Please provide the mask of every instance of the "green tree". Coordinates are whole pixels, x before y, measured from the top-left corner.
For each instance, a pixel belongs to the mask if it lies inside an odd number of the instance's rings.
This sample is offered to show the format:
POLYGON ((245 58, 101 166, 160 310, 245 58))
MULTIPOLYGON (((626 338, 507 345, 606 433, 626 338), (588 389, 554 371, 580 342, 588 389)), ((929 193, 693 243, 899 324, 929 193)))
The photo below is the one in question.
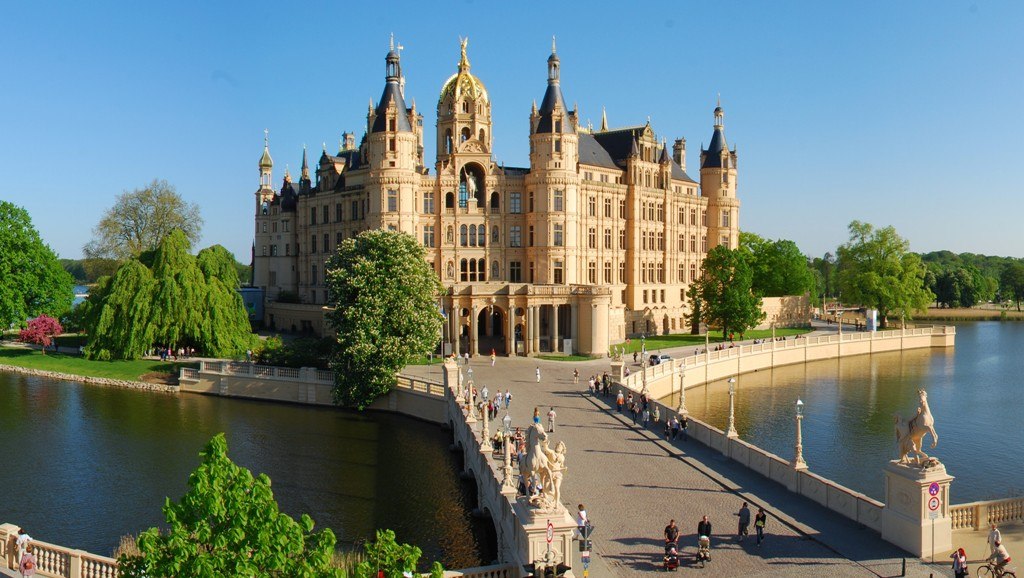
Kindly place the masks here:
POLYGON ((809 292, 816 292, 815 281, 807 260, 793 241, 781 239, 773 241, 765 239, 753 233, 740 232, 740 248, 748 257, 751 266, 753 291, 763 296, 778 297, 789 295, 802 295, 809 292))
POLYGON ((887 327, 887 318, 890 313, 897 313, 909 319, 915 311, 924 310, 934 299, 934 295, 925 285, 926 269, 918 255, 909 251, 909 243, 898 235, 892 226, 876 229, 870 224, 854 220, 849 226, 850 240, 838 248, 838 283, 844 301, 878 309, 882 327, 887 327))
POLYGON ((1017 311, 1021 311, 1021 301, 1024 300, 1024 264, 1018 262, 1014 262, 1006 265, 1000 277, 1000 290, 1002 299, 1016 301, 1017 311))
POLYGON ((238 280, 233 257, 225 248, 216 246, 205 249, 196 257, 191 255, 188 241, 181 231, 173 231, 152 251, 147 251, 125 263, 112 278, 103 278, 91 292, 80 317, 90 339, 84 351, 90 359, 136 359, 154 344, 173 347, 191 346, 207 356, 228 357, 238 354, 255 344, 244 303, 237 290, 238 280))
POLYGON ((156 284, 151 271, 138 261, 133 259, 124 264, 112 278, 105 278, 92 290, 88 299, 80 307, 86 308, 83 321, 89 336, 84 354, 91 359, 104 360, 141 358, 152 344, 153 326, 151 322, 151 313, 154 289, 156 284))
POLYGON ((691 326, 691 335, 700 335, 700 325, 702 321, 703 309, 700 292, 700 287, 698 283, 691 283, 687 289, 686 296, 690 305, 690 312, 687 318, 691 326))
POLYGON ((16 324, 20 326, 29 318, 44 314, 57 318, 70 309, 73 299, 73 278, 63 268, 54 252, 42 241, 26 210, 6 201, 0 201, 0 331, 16 324))
POLYGON ((82 260, 68 259, 59 259, 59 261, 62 266, 72 277, 76 283, 84 283, 88 282, 87 278, 87 274, 82 260))
POLYGON ((425 261, 423 247, 409 234, 380 230, 371 230, 344 241, 328 262, 325 280, 336 308, 326 316, 337 335, 337 347, 331 363, 336 377, 334 396, 337 403, 362 409, 394 386, 396 373, 416 356, 428 353, 440 336, 441 322, 437 301, 441 286, 434 271, 425 261))
POLYGON ((125 192, 118 196, 114 206, 107 210, 93 231, 93 238, 83 249, 88 259, 112 259, 120 261, 137 256, 144 251, 153 249, 174 230, 181 230, 191 243, 198 242, 203 224, 198 205, 186 202, 167 181, 155 179, 146 187, 125 192))
POLYGON ((765 315, 761 308, 761 298, 752 291, 752 273, 748 260, 740 249, 732 250, 724 246, 718 246, 711 250, 703 262, 702 275, 698 282, 700 299, 703 306, 702 312, 703 319, 709 326, 720 328, 725 338, 732 332, 738 332, 741 336, 762 321, 765 315))
POLYGON ((835 276, 836 265, 835 258, 831 252, 826 252, 822 258, 813 258, 810 265, 812 270, 816 271, 816 294, 820 296, 835 296, 837 292, 835 276))
POLYGON ((305 513, 298 521, 280 512, 271 490, 271 481, 264 473, 255 478, 250 471, 235 464, 229 459, 224 434, 217 434, 201 453, 202 463, 188 478, 188 491, 177 504, 168 498, 163 509, 168 529, 150 528, 138 537, 139 555, 122 555, 119 559, 119 575, 124 578, 218 577, 342 577, 342 571, 331 567, 336 539, 330 528, 314 534, 314 521, 305 513))
MULTIPOLYGON (((357 565, 355 572, 355 578, 376 578, 382 570, 385 577, 401 577, 407 572, 417 575, 417 564, 423 552, 417 547, 407 544, 398 544, 395 534, 392 530, 378 530, 374 541, 365 543, 366 559, 357 565)), ((443 578, 444 574, 443 567, 438 562, 434 562, 430 574, 432 578, 443 578)))

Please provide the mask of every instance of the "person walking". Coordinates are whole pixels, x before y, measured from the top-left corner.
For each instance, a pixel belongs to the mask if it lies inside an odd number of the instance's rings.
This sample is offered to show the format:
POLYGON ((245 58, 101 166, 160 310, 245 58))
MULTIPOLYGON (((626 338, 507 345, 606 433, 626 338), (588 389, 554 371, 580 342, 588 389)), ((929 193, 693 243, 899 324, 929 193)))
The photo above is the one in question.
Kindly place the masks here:
POLYGON ((712 526, 709 520, 707 515, 704 515, 698 525, 697 529, 697 533, 698 537, 703 536, 711 537, 712 530, 712 526))
POLYGON ((470 355, 468 351, 464 353, 464 359, 465 365, 469 366, 469 359, 470 355))
POLYGON ((579 504, 576 518, 577 528, 577 537, 582 538, 584 537, 584 529, 589 523, 587 512, 583 504, 579 504))
POLYGON ((750 511, 747 502, 743 502, 739 511, 736 515, 738 516, 738 539, 742 542, 748 534, 748 529, 750 522, 750 511))
POLYGON ((616 404, 618 412, 621 413, 623 412, 624 398, 622 391, 618 391, 616 398, 616 404))
POLYGON ((659 422, 660 424, 660 413, 659 409, 657 405, 655 405, 653 409, 652 416, 653 421, 656 427, 659 422))
POLYGON ((647 429, 650 419, 650 411, 647 409, 643 409, 641 414, 642 426, 647 429))
POLYGON ((992 523, 990 527, 991 528, 987 538, 987 540, 990 550, 990 554, 995 553, 997 544, 1001 543, 1001 533, 996 524, 992 523))
POLYGON ((764 538, 764 532, 766 524, 766 514, 763 508, 759 507, 754 522, 757 538, 757 546, 760 546, 764 538))
POLYGON ((541 382, 541 372, 539 366, 537 366, 535 370, 536 376, 536 382, 539 383, 541 382))
POLYGON ((965 578, 969 575, 968 562, 965 552, 963 548, 959 548, 950 555, 953 560, 952 567, 955 578, 965 578))
POLYGON ((630 410, 632 418, 633 425, 637 425, 638 411, 638 404, 634 402, 630 404, 630 410))
POLYGON ((994 550, 989 557, 987 557, 985 561, 994 564, 993 576, 1001 576, 1005 568, 1011 561, 1011 557, 1001 541, 996 541, 994 550))
POLYGON ((595 393, 595 379, 593 375, 589 379, 588 385, 589 393, 592 395, 596 394, 595 393))
POLYGON ((19 528, 16 541, 16 545, 18 552, 18 556, 17 560, 20 562, 25 555, 32 540, 32 539, 23 528, 19 528))
POLYGON ((540 424, 541 422, 540 412, 539 407, 534 406, 536 407, 535 408, 533 412, 533 423, 536 424, 540 424))
POLYGON ((688 441, 687 431, 688 423, 688 417, 684 415, 682 418, 680 425, 680 429, 682 436, 684 442, 688 441))
POLYGON ((34 576, 37 562, 33 552, 33 548, 31 544, 26 544, 26 548, 19 560, 19 571, 22 577, 34 576))
POLYGON ((548 432, 554 432, 555 418, 556 420, 557 414, 552 406, 547 414, 547 420, 548 432))
POLYGON ((573 373, 573 381, 574 385, 578 385, 579 379, 579 372, 577 368, 574 368, 573 373))
POLYGON ((494 363, 498 358, 498 354, 494 352, 493 348, 491 351, 491 367, 494 367, 494 363))
POLYGON ((509 408, 512 397, 512 395, 509 389, 507 389, 504 396, 505 406, 506 412, 509 408))

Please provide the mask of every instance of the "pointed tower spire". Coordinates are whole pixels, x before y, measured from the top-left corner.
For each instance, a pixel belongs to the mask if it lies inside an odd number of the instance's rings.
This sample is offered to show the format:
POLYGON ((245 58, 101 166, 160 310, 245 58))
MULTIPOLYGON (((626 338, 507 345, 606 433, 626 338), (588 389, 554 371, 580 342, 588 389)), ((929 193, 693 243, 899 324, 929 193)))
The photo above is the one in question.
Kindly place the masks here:
POLYGON ((310 178, 308 165, 307 158, 307 148, 305 144, 303 144, 303 149, 301 171, 300 180, 309 180, 310 178))
POLYGON ((272 188, 272 183, 271 179, 273 162, 269 152, 269 130, 265 129, 264 149, 258 164, 260 173, 260 187, 268 189, 272 188))
POLYGON ((608 123, 607 119, 606 110, 604 106, 602 106, 602 113, 601 126, 600 130, 603 132, 608 130, 608 123))
POLYGON ((631 143, 631 147, 630 156, 635 157, 639 156, 639 146, 637 141, 634 136, 631 143))
POLYGON ((671 161, 669 156, 667 147, 667 143, 663 137, 662 142, 662 148, 659 163, 663 165, 668 165, 671 161))

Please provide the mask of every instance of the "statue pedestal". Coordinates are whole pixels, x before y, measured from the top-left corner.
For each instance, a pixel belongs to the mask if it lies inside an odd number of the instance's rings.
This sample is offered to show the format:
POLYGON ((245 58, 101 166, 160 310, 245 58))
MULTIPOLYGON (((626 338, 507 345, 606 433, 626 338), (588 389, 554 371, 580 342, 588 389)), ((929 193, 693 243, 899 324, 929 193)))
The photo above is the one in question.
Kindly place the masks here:
MULTIPOLYGON (((515 501, 513 508, 515 515, 520 521, 515 542, 518 559, 527 564, 543 561, 549 558, 556 563, 563 563, 570 567, 574 566, 575 553, 572 537, 578 526, 563 505, 558 506, 557 511, 549 513, 539 512, 522 497, 515 501), (553 532, 549 555, 549 546, 547 542, 547 529, 549 521, 553 527, 553 532)), ((574 578, 575 574, 570 569, 563 576, 574 578)))
POLYGON ((922 558, 928 558, 934 553, 943 553, 952 549, 952 525, 949 513, 949 487, 954 477, 947 474, 945 466, 941 464, 924 469, 914 465, 905 465, 892 460, 884 468, 886 478, 885 505, 882 514, 882 538, 922 558))
POLYGON ((623 361, 619 360, 616 360, 611 362, 611 376, 615 382, 620 383, 624 380, 625 376, 625 365, 623 361))

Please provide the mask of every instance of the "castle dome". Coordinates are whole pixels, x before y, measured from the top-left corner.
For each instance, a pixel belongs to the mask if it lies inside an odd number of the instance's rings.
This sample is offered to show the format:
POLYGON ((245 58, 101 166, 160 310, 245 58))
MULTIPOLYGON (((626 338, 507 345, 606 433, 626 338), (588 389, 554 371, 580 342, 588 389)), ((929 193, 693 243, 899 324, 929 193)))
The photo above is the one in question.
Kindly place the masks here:
POLYGON ((453 74, 445 83, 440 92, 438 104, 448 101, 455 101, 464 98, 476 101, 481 100, 486 104, 489 98, 486 88, 479 78, 470 72, 470 64, 467 57, 466 50, 468 39, 464 39, 461 46, 461 55, 457 73, 453 74))

